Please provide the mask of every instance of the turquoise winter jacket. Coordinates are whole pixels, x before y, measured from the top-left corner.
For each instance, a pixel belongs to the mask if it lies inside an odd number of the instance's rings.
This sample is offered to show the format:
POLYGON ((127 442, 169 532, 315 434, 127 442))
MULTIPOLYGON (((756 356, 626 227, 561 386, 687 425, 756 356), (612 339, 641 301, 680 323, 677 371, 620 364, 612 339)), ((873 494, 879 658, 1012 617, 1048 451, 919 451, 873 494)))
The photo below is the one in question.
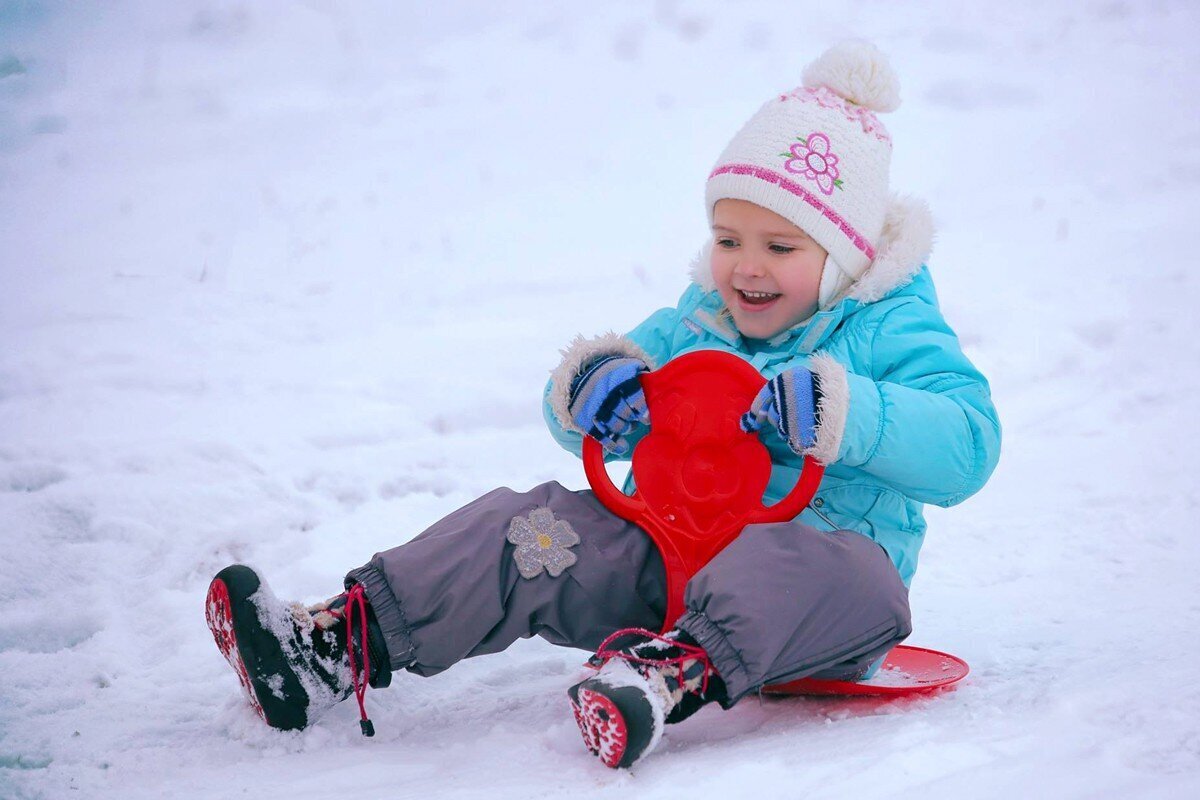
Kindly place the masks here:
MULTIPOLYGON (((796 365, 808 366, 819 378, 823 392, 816 446, 808 452, 828 466, 814 501, 797 519, 822 530, 850 529, 873 539, 886 550, 906 585, 910 585, 926 530, 923 504, 955 505, 980 490, 992 472, 999 456, 1001 429, 986 380, 961 351, 957 337, 942 316, 929 270, 919 263, 895 280, 895 289, 873 287, 881 297, 870 302, 851 296, 769 341, 744 340, 733 327, 717 293, 693 282, 674 308, 660 309, 622 338, 612 335, 591 340, 577 339, 545 389, 544 414, 551 433, 563 447, 579 456, 583 438, 564 411, 569 378, 599 352, 628 352, 644 356, 655 367, 692 350, 726 349, 747 359, 766 379, 796 365)), ((801 460, 770 425, 761 433, 775 465, 765 499, 775 503, 795 485, 801 460)))

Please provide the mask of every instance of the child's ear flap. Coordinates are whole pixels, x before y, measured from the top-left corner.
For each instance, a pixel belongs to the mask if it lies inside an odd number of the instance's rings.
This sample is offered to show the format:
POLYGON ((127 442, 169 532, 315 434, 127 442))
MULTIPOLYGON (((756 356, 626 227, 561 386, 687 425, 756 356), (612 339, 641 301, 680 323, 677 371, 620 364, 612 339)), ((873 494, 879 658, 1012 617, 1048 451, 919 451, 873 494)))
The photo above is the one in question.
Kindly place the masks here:
POLYGON ((875 257, 848 295, 864 303, 876 301, 891 291, 910 282, 928 260, 934 242, 934 228, 931 213, 926 201, 910 196, 892 194, 885 213, 884 225, 879 238, 875 257))

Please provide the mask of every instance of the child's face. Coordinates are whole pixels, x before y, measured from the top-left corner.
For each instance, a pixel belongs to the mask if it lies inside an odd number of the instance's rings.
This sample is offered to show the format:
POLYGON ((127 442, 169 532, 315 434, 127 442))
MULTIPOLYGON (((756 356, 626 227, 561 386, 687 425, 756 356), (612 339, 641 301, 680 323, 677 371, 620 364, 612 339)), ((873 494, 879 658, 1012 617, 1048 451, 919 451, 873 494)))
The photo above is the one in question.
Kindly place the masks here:
POLYGON ((801 229, 777 214, 748 201, 723 198, 714 207, 712 266, 713 278, 723 300, 732 313, 736 326, 743 336, 754 339, 768 339, 808 318, 817 310, 820 283, 827 252, 801 229))

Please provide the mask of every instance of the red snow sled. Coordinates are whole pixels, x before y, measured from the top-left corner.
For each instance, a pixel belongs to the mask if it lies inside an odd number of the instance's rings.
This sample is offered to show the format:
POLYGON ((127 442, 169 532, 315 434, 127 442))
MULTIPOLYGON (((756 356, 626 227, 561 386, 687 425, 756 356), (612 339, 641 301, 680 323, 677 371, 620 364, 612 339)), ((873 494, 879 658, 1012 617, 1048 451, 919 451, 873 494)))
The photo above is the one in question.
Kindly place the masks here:
MULTIPOLYGON (((766 381, 747 361, 723 351, 699 351, 682 356, 641 378, 652 421, 651 431, 638 443, 631 458, 636 491, 629 497, 612 483, 604 467, 603 451, 596 439, 583 437, 583 463, 590 485, 601 502, 615 514, 640 526, 654 540, 666 565, 668 601, 665 631, 683 614, 683 594, 686 583, 749 524, 791 520, 800 514, 817 491, 825 469, 813 459, 806 456, 798 483, 784 499, 768 507, 761 502, 771 474, 770 456, 756 434, 743 433, 738 421, 766 381)), ((928 649, 899 645, 890 652, 876 677, 860 682, 803 679, 765 688, 766 693, 821 695, 895 695, 927 691, 954 684, 968 673, 968 664, 953 656, 928 649)))

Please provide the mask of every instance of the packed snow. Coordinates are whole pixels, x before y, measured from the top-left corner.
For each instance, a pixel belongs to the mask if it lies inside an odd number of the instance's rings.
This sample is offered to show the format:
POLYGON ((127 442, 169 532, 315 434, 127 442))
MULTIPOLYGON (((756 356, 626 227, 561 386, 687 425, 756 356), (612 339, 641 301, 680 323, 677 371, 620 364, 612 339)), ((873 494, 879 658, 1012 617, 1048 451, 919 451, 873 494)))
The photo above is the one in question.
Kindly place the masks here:
POLYGON ((585 3, 69 2, 0 1, 0 438, 0 798, 34 798, 955 797, 1200 797, 1200 605, 1196 593, 1200 274, 1191 250, 1200 203, 1200 6, 1166 0, 979 4, 725 2, 585 3), (303 733, 275 733, 257 720, 203 622, 208 579, 235 560, 259 566, 281 597, 317 602, 339 591, 343 574, 494 486, 585 485, 581 466, 544 431, 539 394, 559 351, 575 334, 627 329, 683 291, 690 259, 705 239, 702 184, 721 147, 763 100, 798 83, 804 64, 845 36, 870 37, 892 56, 905 102, 884 120, 894 136, 893 187, 929 199, 940 231, 931 264, 947 317, 990 380, 1006 431, 1002 461, 989 486, 958 508, 929 510, 930 530, 913 590, 914 643, 965 657, 973 671, 956 692, 902 701, 754 698, 668 728, 659 750, 629 771, 609 771, 584 751, 564 697, 582 656, 533 639, 427 679, 404 674, 366 698, 379 735, 361 738, 352 701, 303 733))

